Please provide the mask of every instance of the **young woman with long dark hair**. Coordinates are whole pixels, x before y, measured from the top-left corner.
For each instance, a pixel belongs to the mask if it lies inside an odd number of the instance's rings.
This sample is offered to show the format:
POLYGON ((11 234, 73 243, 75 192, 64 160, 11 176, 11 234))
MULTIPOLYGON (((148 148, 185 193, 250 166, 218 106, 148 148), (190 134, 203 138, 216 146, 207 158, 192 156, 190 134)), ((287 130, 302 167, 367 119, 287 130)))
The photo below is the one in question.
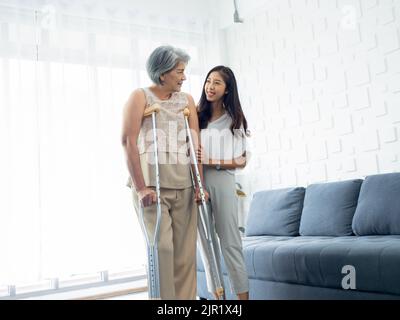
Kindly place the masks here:
POLYGON ((249 136, 247 122, 242 109, 239 97, 236 80, 233 71, 225 66, 216 66, 208 72, 203 87, 203 91, 198 106, 198 114, 201 137, 201 146, 198 150, 197 157, 202 164, 205 184, 210 196, 210 207, 215 220, 215 228, 220 240, 222 253, 228 272, 232 288, 237 295, 239 299, 249 299, 249 287, 242 249, 242 244, 238 224, 238 202, 236 191, 235 170, 246 166, 246 136, 249 136))

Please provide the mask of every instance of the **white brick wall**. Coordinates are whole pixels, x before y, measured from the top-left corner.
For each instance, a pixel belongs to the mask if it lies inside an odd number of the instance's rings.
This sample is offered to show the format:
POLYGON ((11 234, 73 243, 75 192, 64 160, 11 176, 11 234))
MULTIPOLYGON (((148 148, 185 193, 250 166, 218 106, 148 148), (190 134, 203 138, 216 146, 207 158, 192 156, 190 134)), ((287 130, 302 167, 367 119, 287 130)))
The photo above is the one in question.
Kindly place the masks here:
MULTIPOLYGON (((252 132, 251 144, 253 155, 248 167, 237 177, 250 196, 257 190, 309 184, 315 182, 332 181, 363 177, 370 174, 400 171, 400 0, 267 0, 262 7, 257 1, 257 12, 246 17, 243 24, 230 25, 224 29, 226 63, 232 67, 237 76, 242 103, 252 132)), ((240 1, 242 9, 246 6, 246 1, 240 1)))

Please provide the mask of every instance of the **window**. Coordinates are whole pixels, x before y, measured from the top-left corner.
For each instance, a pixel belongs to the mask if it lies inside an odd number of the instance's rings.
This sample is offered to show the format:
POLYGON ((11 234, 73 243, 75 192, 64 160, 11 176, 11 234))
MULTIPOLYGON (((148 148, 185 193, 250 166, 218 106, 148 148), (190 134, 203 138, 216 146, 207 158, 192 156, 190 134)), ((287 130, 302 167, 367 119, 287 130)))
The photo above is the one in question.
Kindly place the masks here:
POLYGON ((192 57, 189 74, 183 90, 191 92, 197 102, 201 93, 201 76, 205 74, 201 54, 204 48, 203 34, 195 30, 180 31, 63 14, 51 7, 45 10, 16 8, 0 5, 0 177, 0 255, 2 259, 0 266, 0 287, 9 290, 9 286, 36 283, 41 287, 43 281, 108 270, 142 269, 146 259, 143 236, 133 208, 129 189, 125 185, 128 175, 120 139, 123 106, 133 88, 150 84, 144 66, 149 52, 166 39, 173 45, 187 50, 192 57))

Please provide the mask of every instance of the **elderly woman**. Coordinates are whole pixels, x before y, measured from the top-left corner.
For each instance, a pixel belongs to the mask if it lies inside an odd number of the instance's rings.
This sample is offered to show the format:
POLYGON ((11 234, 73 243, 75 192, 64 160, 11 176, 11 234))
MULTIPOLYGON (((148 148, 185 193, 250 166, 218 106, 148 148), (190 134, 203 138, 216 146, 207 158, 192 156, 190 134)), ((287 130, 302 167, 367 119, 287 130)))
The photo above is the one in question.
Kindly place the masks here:
MULTIPOLYGON (((159 159, 160 197, 162 215, 158 245, 161 299, 196 299, 196 257, 197 213, 195 200, 199 201, 198 190, 195 197, 193 193, 192 182, 190 174, 190 162, 187 151, 183 112, 185 107, 189 107, 190 112, 189 123, 196 144, 198 144, 199 127, 195 104, 191 95, 181 92, 181 86, 186 79, 185 68, 190 58, 183 50, 169 46, 162 46, 155 49, 148 59, 146 66, 148 74, 153 83, 151 87, 135 89, 129 98, 124 109, 122 143, 125 151, 130 177, 129 184, 132 190, 134 204, 137 213, 140 205, 144 206, 144 218, 146 228, 149 234, 153 234, 156 222, 156 205, 157 196, 155 190, 156 183, 153 153, 152 128, 151 119, 143 116, 145 108, 156 103, 160 106, 160 110, 157 114, 158 154, 159 159)), ((202 179, 202 171, 200 167, 200 173, 202 179)))

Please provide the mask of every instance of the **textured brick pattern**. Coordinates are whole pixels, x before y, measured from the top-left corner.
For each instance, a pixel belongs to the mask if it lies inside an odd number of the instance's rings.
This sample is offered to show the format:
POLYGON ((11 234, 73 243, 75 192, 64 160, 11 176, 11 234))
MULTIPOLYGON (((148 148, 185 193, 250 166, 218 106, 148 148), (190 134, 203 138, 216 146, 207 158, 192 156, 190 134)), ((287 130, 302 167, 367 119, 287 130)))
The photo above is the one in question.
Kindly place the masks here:
POLYGON ((400 171, 400 1, 396 0, 276 0, 268 2, 253 16, 246 19, 244 24, 236 24, 224 29, 228 62, 237 75, 242 103, 252 131, 251 141, 253 157, 248 166, 238 178, 250 194, 261 189, 274 188, 363 177, 370 174, 400 171))

